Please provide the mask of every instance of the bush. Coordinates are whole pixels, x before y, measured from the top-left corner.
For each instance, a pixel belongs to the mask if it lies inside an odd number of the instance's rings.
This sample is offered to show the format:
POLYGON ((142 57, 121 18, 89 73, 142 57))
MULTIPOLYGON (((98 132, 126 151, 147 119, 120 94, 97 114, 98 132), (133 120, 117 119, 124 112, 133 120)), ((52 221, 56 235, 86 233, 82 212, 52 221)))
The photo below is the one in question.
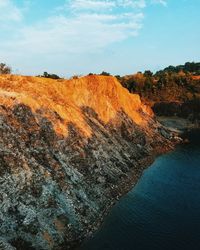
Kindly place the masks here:
POLYGON ((78 75, 74 75, 70 78, 73 79, 79 79, 79 76, 78 75))
POLYGON ((0 74, 11 74, 12 71, 11 67, 8 66, 4 63, 0 63, 0 74))
POLYGON ((121 76, 119 75, 115 75, 115 79, 116 77, 118 81, 119 80, 120 81, 121 80, 121 76))
POLYGON ((46 72, 44 72, 43 75, 39 75, 38 77, 48 78, 53 79, 63 79, 58 76, 59 75, 54 74, 50 74, 46 72))
POLYGON ((104 71, 99 75, 106 76, 110 76, 110 73, 104 71))

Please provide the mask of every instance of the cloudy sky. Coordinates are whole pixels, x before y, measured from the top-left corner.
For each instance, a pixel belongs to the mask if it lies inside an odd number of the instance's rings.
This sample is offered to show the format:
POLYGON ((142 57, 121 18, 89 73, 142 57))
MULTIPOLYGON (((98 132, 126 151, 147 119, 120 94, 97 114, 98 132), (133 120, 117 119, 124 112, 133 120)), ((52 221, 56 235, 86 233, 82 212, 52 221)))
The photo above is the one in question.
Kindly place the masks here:
POLYGON ((181 64, 187 61, 200 61, 200 17, 199 13, 200 7, 200 0, 0 0, 0 61, 5 62, 13 67, 14 73, 32 75, 40 74, 47 70, 50 73, 56 73, 62 76, 69 76, 75 74, 86 74, 90 72, 99 73, 104 70, 116 74, 126 74, 149 69, 154 71, 170 64, 181 64))

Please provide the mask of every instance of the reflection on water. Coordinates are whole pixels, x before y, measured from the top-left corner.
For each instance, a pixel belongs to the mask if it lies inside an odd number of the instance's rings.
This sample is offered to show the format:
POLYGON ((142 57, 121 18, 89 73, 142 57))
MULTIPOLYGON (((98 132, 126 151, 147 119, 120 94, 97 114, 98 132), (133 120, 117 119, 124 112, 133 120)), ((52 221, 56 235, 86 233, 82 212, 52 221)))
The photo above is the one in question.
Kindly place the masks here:
POLYGON ((96 233, 95 237, 87 242, 81 249, 84 250, 127 250, 131 249, 136 250, 188 250, 200 250, 200 132, 195 132, 190 135, 191 144, 181 146, 173 152, 157 158, 153 165, 146 170, 136 186, 125 196, 120 200, 112 210, 101 229, 96 233))

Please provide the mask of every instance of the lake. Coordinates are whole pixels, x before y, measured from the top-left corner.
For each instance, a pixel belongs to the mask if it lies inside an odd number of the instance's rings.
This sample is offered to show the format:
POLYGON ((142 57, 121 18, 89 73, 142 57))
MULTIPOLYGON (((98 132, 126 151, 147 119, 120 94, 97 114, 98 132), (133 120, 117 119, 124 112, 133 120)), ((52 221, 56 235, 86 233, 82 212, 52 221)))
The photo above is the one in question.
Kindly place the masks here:
POLYGON ((135 187, 116 204, 110 212, 100 230, 89 240, 81 248, 81 250, 163 250, 200 250, 200 131, 193 131, 187 135, 190 141, 189 144, 178 146, 175 151, 158 157, 152 165, 145 171, 135 187))

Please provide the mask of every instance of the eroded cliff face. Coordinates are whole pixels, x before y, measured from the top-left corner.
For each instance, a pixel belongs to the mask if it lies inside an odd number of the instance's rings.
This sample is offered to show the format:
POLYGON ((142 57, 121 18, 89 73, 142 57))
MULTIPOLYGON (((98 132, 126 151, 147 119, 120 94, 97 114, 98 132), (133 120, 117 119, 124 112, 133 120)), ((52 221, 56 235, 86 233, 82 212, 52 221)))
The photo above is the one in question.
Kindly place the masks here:
POLYGON ((0 76, 0 230, 0 249, 66 249, 71 248, 96 228, 109 208, 137 179, 146 163, 144 159, 148 159, 160 149, 164 150, 171 145, 169 140, 171 135, 153 120, 151 110, 142 104, 138 95, 129 94, 113 77, 89 76, 74 80, 52 80, 40 78, 16 76, 0 76))

